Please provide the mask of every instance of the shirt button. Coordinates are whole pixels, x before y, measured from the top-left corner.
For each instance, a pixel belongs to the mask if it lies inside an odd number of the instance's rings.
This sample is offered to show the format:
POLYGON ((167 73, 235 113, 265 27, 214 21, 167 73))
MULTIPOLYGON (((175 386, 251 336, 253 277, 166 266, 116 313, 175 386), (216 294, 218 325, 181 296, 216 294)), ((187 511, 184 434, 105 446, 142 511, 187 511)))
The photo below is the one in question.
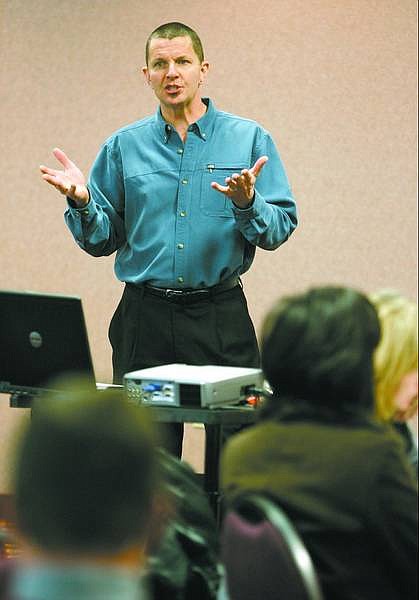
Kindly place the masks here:
POLYGON ((180 211, 180 213, 179 213, 181 217, 186 217, 186 211, 182 211, 184 210, 180 211))
POLYGON ((177 153, 181 155, 182 153, 183 155, 184 150, 182 148, 178 148, 177 151, 177 153))
POLYGON ((181 183, 185 185, 189 182, 188 181, 187 179, 182 179, 181 183))
POLYGON ((205 138, 206 138, 206 134, 204 133, 202 133, 202 137, 205 138))
POLYGON ((178 249, 182 249, 184 248, 184 244, 182 243, 178 243, 177 246, 178 249))
POLYGON ((184 278, 181 276, 180 275, 177 279, 177 280, 179 283, 183 283, 184 282, 184 278))

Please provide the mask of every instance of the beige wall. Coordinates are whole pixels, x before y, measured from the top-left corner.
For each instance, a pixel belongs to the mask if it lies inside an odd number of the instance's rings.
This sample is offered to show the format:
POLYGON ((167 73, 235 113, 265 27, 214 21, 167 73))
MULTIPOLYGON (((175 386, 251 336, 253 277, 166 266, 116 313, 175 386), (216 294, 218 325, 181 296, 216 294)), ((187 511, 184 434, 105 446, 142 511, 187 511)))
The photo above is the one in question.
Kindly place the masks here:
MULTIPOLYGON (((180 19, 200 32, 212 69, 205 89, 219 107, 257 120, 270 130, 278 145, 299 205, 301 225, 290 241, 275 253, 259 251, 251 271, 244 279, 250 308, 258 329, 266 309, 278 295, 329 282, 354 285, 367 291, 389 285, 413 297, 416 293, 416 0, 230 0, 202 2, 188 0, 0 0, 1 43, 1 158, 0 213, 1 217, 0 288, 27 289, 74 294, 82 296, 98 380, 111 380, 110 350, 107 339, 107 326, 122 289, 113 276, 113 257, 95 259, 78 250, 63 222, 64 200, 42 182, 38 173, 39 163, 54 164, 50 149, 60 145, 87 172, 103 139, 117 128, 154 111, 155 101, 137 71, 143 64, 143 48, 147 33, 163 22, 180 19)), ((0 435, 15 419, 0 401, 0 435)))

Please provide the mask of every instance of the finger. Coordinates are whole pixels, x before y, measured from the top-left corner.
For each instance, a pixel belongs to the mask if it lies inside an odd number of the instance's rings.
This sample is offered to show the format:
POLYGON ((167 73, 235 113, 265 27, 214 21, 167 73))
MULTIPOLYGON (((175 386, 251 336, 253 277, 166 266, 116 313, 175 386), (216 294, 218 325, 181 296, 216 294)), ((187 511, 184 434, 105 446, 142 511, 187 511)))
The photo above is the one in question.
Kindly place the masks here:
POLYGON ((256 177, 252 170, 247 169, 243 169, 241 173, 241 176, 244 181, 248 182, 253 183, 256 177))
POLYGON ((57 148, 53 148, 53 153, 57 160, 63 165, 65 169, 71 168, 75 166, 74 164, 61 149, 57 148))
POLYGON ((256 178, 255 176, 250 174, 250 172, 246 171, 245 173, 240 175, 234 180, 235 184, 235 188, 236 190, 240 189, 244 190, 247 194, 254 184, 256 178))
POLYGON ((243 182, 245 186, 253 185, 255 181, 256 177, 256 176, 247 169, 243 169, 241 172, 241 177, 243 182))
POLYGON ((55 169, 52 169, 44 165, 40 165, 40 171, 45 174, 48 174, 54 176, 56 176, 61 172, 55 169))
POLYGON ((46 173, 42 175, 43 180, 44 180, 48 183, 52 184, 52 185, 56 186, 58 182, 57 182, 56 178, 52 175, 46 174, 46 173))
POLYGON ((63 194, 71 196, 76 192, 77 185, 71 183, 71 182, 53 174, 43 174, 42 177, 43 179, 54 186, 58 190, 63 194))
POLYGON ((216 182, 212 182, 211 185, 212 188, 224 194, 228 193, 231 191, 229 187, 223 186, 216 182))
POLYGON ((74 196, 76 192, 76 184, 72 184, 66 189, 65 194, 65 195, 70 197, 74 197, 74 196))
POLYGON ((43 174, 42 177, 46 182, 53 186, 59 191, 63 194, 66 194, 66 192, 69 186, 65 184, 54 176, 55 175, 43 174))
POLYGON ((263 156, 258 158, 253 166, 250 170, 251 173, 256 177, 257 177, 264 166, 268 160, 269 160, 267 156, 263 156))

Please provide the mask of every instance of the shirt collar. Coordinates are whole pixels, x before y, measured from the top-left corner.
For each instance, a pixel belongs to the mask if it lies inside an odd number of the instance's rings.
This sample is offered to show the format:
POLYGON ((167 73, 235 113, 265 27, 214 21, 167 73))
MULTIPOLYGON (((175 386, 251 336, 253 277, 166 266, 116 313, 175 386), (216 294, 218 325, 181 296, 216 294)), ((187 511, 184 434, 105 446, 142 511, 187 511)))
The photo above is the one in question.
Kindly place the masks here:
POLYGON ((123 569, 113 568, 74 566, 56 566, 40 565, 34 566, 25 565, 17 567, 13 581, 13 593, 23 600, 36 600, 41 597, 45 600, 72 600, 76 598, 80 600, 138 600, 141 585, 139 575, 123 569))
MULTIPOLYGON (((189 126, 188 130, 195 132, 204 141, 208 140, 213 130, 216 114, 216 109, 212 101, 208 98, 202 98, 203 103, 207 106, 207 110, 201 118, 197 121, 189 126)), ((162 116, 160 106, 156 109, 155 117, 155 121, 159 132, 162 137, 164 143, 168 142, 175 128, 170 124, 166 122, 162 116)))

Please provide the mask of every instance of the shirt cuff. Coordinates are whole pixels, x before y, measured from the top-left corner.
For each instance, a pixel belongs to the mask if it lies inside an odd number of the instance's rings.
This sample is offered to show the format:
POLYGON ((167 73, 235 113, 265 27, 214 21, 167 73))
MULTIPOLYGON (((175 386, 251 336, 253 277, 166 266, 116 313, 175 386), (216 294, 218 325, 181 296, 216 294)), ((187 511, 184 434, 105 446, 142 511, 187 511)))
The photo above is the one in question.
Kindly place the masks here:
POLYGON ((89 188, 86 186, 88 190, 89 194, 89 199, 86 205, 79 207, 76 204, 70 197, 66 197, 69 208, 76 212, 76 213, 80 214, 84 216, 87 216, 93 213, 93 204, 91 200, 91 196, 89 188))
POLYGON ((232 202, 233 211, 236 217, 243 220, 248 220, 254 218, 259 214, 261 209, 264 204, 264 201, 261 195, 255 190, 255 194, 252 203, 246 208, 240 208, 233 203, 232 202))

